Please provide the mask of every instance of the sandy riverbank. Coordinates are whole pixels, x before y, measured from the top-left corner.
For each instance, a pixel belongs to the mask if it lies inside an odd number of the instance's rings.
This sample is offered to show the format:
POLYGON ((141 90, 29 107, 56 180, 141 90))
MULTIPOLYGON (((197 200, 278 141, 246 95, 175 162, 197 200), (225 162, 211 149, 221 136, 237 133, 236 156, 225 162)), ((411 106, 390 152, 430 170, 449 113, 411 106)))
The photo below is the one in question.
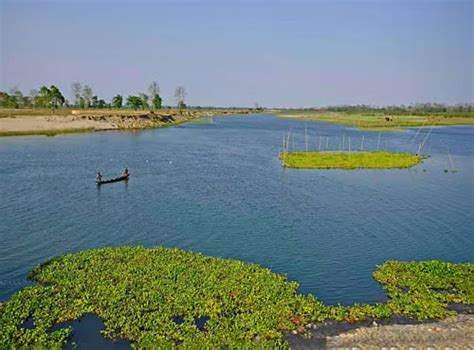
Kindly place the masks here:
POLYGON ((415 324, 396 324, 400 322, 405 323, 407 319, 395 320, 387 320, 383 323, 371 322, 362 322, 359 326, 346 323, 331 323, 315 330, 309 330, 308 337, 287 335, 287 339, 292 349, 310 349, 314 350, 333 349, 438 349, 474 349, 474 314, 461 314, 444 320, 415 324))
POLYGON ((354 346, 360 349, 371 349, 388 348, 407 349, 411 348, 420 349, 425 349, 429 348, 438 349, 474 349, 474 315, 460 315, 442 321, 415 325, 395 325, 365 328, 361 328, 333 337, 327 339, 326 347, 330 349, 337 348, 353 348, 354 346))
POLYGON ((0 118, 0 132, 26 132, 31 131, 32 133, 40 131, 67 129, 84 129, 88 128, 98 130, 114 129, 118 127, 110 120, 82 119, 75 116, 19 116, 11 118, 0 118))
POLYGON ((182 123, 196 118, 232 114, 248 114, 249 110, 186 110, 182 111, 176 110, 146 111, 112 111, 102 110, 88 111, 74 110, 58 111, 54 114, 48 111, 31 113, 31 111, 14 110, 0 112, 0 136, 30 135, 41 134, 51 135, 52 134, 90 131, 111 130, 155 128, 182 123))

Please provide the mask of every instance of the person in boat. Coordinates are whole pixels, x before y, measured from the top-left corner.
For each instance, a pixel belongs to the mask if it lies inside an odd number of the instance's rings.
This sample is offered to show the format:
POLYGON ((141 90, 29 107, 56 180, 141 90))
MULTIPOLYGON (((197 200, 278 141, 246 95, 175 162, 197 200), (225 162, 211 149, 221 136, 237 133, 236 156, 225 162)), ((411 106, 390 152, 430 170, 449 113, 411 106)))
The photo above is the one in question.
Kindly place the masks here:
POLYGON ((123 172, 123 176, 128 176, 129 175, 129 171, 128 168, 125 168, 123 172))
POLYGON ((101 176, 100 172, 98 172, 96 177, 96 181, 99 182, 102 180, 102 174, 101 176))

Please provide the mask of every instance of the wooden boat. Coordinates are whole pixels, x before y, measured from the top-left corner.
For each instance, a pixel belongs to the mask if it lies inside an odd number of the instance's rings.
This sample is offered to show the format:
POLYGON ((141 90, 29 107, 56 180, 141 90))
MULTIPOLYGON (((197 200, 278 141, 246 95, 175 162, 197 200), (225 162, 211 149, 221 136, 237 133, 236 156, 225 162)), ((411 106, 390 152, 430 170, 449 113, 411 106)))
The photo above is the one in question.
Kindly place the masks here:
POLYGON ((123 181, 127 181, 130 175, 131 174, 126 174, 128 175, 122 175, 122 176, 109 179, 98 181, 96 179, 96 184, 99 185, 103 184, 116 182, 123 181))

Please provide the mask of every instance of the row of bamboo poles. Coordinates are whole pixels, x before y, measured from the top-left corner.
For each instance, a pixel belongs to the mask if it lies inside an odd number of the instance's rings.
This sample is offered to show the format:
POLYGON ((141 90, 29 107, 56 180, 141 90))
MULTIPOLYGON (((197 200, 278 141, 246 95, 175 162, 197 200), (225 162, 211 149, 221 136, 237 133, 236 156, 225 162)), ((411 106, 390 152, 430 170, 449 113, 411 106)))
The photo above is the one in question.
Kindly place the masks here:
MULTIPOLYGON (((342 152, 347 151, 350 153, 352 151, 364 151, 364 145, 365 137, 366 136, 362 135, 360 145, 360 147, 354 148, 352 146, 351 139, 350 135, 347 139, 345 134, 343 134, 342 139, 339 143, 339 148, 329 148, 330 140, 329 136, 319 136, 319 141, 317 149, 318 151, 337 150, 342 152)), ((288 153, 290 148, 290 140, 291 142, 293 151, 296 151, 295 147, 294 134, 290 128, 287 134, 283 135, 282 148, 282 153, 288 153)), ((424 148, 432 131, 433 127, 431 127, 429 131, 426 135, 422 142, 420 142, 417 153, 418 155, 422 154, 424 148)), ((304 151, 307 152, 309 151, 309 139, 307 131, 307 127, 305 123, 304 134, 304 145, 305 143, 304 151)), ((377 142, 376 151, 380 151, 381 139, 381 134, 379 132, 377 142)), ((410 145, 412 145, 423 127, 420 128, 410 142, 410 145)), ((385 147, 382 149, 387 151, 388 145, 388 140, 385 140, 385 147)), ((315 149, 311 150, 315 152, 315 149)))
MULTIPOLYGON (((307 126, 305 123, 304 132, 304 152, 325 151, 329 151, 348 152, 349 154, 354 151, 361 152, 365 151, 364 147, 365 137, 366 136, 362 135, 359 147, 353 147, 354 145, 350 136, 348 138, 344 133, 339 143, 339 147, 333 148, 329 147, 335 144, 330 142, 330 136, 319 136, 319 141, 316 149, 310 150, 309 143, 309 138, 307 130, 307 126)), ((290 151, 290 142, 291 144, 291 150, 294 151, 302 152, 302 150, 296 150, 295 145, 295 135, 291 127, 286 135, 284 135, 282 141, 282 154, 285 155, 290 151)), ((433 125, 419 144, 416 154, 421 155, 433 129, 433 125)), ((375 151, 386 151, 388 148, 389 141, 385 139, 385 143, 383 149, 381 147, 381 133, 378 133, 377 144, 375 151)), ((409 144, 410 146, 414 144, 424 126, 423 124, 417 131, 409 144)), ((452 171, 455 170, 454 163, 448 148, 448 156, 452 171)))

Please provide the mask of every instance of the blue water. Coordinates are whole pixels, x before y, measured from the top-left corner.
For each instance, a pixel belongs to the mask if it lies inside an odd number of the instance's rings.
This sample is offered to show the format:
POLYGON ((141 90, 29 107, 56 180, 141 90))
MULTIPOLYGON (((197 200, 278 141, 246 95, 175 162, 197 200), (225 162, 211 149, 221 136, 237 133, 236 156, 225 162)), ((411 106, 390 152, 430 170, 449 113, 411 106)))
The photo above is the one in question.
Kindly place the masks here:
MULTIPOLYGON (((135 132, 111 132, 44 137, 22 137, 0 138, 0 300, 5 300, 15 291, 28 284, 27 273, 37 264, 57 255, 105 246, 133 245, 177 247, 219 257, 234 258, 260 264, 299 282, 303 293, 313 293, 327 303, 375 302, 384 300, 385 293, 370 276, 376 265, 388 259, 416 260, 441 259, 457 262, 473 261, 474 161, 474 127, 434 127, 422 152, 432 156, 416 168, 401 170, 302 170, 282 168, 278 157, 284 135, 291 127, 295 136, 294 148, 304 149, 305 123, 261 115, 215 118, 213 124, 189 124, 164 129, 135 132), (115 183, 96 188, 94 181, 98 169, 106 177, 118 175, 126 165, 131 171, 129 183, 115 183), (448 150, 458 171, 445 173, 444 169, 451 169, 448 150)), ((386 148, 390 150, 415 152, 429 133, 429 128, 423 129, 411 143, 418 129, 400 133, 380 133, 362 132, 347 127, 324 123, 307 123, 309 148, 318 148, 321 135, 323 149, 329 136, 329 147, 338 147, 344 134, 345 147, 359 148, 364 134, 364 149, 386 148)))

